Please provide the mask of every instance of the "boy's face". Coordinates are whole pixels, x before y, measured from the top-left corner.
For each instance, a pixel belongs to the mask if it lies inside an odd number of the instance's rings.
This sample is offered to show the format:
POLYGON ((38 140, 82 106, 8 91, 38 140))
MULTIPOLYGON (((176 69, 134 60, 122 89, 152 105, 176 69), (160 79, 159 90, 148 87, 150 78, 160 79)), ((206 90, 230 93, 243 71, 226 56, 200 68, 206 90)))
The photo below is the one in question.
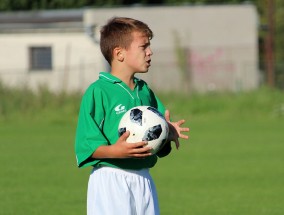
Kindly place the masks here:
POLYGON ((131 44, 125 51, 124 59, 127 66, 130 71, 134 73, 142 73, 147 72, 151 64, 151 55, 153 54, 150 48, 150 42, 149 38, 142 33, 140 32, 133 32, 132 34, 133 40, 131 44))

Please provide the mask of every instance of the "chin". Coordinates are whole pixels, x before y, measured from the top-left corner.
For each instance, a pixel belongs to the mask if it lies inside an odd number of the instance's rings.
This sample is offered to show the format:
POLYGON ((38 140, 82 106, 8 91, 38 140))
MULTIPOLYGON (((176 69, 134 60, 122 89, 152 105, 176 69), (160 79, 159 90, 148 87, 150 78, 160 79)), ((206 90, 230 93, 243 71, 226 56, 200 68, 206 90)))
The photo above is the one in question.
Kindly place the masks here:
POLYGON ((148 73, 148 70, 143 70, 145 71, 140 71, 137 73, 148 73))
POLYGON ((145 68, 147 69, 137 71, 136 73, 147 73, 149 69, 150 68, 145 68))

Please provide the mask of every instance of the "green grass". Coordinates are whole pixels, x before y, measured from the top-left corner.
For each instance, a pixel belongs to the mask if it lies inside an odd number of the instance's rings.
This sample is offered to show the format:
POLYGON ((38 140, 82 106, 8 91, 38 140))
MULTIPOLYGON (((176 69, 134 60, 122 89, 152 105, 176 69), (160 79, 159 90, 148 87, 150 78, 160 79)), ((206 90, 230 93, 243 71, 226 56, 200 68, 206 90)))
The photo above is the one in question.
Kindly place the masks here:
POLYGON ((231 122, 216 119, 211 122, 192 122, 191 140, 183 143, 179 151, 174 153, 166 159, 161 160, 157 167, 152 171, 157 183, 158 190, 159 190, 162 214, 172 214, 174 210, 176 214, 187 214, 202 215, 206 214, 215 215, 233 215, 246 214, 248 215, 283 214, 284 210, 284 187, 283 183, 284 173, 283 167, 284 161, 283 151, 284 152, 283 122, 279 120, 271 122, 259 120, 258 121, 242 120, 237 119, 231 122))
POLYGON ((63 214, 84 214, 87 179, 89 170, 78 170, 75 164, 75 158, 73 149, 74 123, 70 124, 47 123, 38 121, 34 122, 27 122, 9 123, 1 126, 0 132, 1 138, 1 164, 2 164, 0 181, 1 191, 0 214, 11 215, 24 214, 28 215, 37 214, 63 214))
MULTIPOLYGON (((180 149, 174 151, 167 157, 159 160, 158 164, 151 171, 157 187, 162 215, 261 215, 282 215, 284 211, 284 112, 283 108, 284 97, 282 92, 264 89, 246 94, 219 94, 182 96, 172 95, 159 95, 171 111, 173 120, 184 118, 191 129, 189 141, 182 141, 180 149)), ((0 146, 1 154, 0 158, 1 166, 0 189, 0 215, 55 215, 72 215, 85 214, 87 181, 90 168, 78 169, 75 164, 74 145, 74 138, 79 101, 79 97, 55 96, 44 92, 45 97, 28 94, 31 104, 21 98, 21 92, 7 91, 2 91, 0 105, 0 146), (16 108, 15 104, 23 109, 16 108)))

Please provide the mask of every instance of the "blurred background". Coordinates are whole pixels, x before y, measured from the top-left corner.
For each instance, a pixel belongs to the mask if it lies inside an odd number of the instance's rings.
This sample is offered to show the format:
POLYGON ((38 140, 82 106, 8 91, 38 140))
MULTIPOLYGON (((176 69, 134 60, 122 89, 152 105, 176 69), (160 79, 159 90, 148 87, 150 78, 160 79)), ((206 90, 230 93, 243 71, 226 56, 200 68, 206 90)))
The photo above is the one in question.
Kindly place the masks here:
POLYGON ((53 91, 71 91, 84 90, 97 76, 99 71, 107 71, 108 67, 99 50, 99 28, 112 16, 131 16, 146 22, 153 29, 155 36, 152 42, 152 46, 154 53, 152 70, 145 79, 159 90, 165 91, 188 92, 197 91, 202 92, 215 91, 246 91, 258 88, 263 85, 282 89, 284 80, 283 69, 283 5, 282 1, 272 0, 239 1, 235 0, 219 1, 116 1, 61 1, 57 0, 47 1, 14 1, 0 0, 0 41, 1 69, 0 73, 2 82, 10 86, 26 86, 35 89, 44 84, 53 91), (170 85, 164 83, 171 81, 170 85))
POLYGON ((112 16, 125 16, 139 19, 147 23, 154 33, 151 45, 153 53, 151 67, 148 73, 138 76, 147 81, 171 112, 173 120, 186 119, 186 124, 191 129, 189 141, 182 141, 180 150, 173 150, 169 156, 159 160, 158 164, 151 171, 157 186, 162 214, 217 215, 282 215, 284 211, 284 155, 284 121, 284 2, 280 0, 253 0, 249 1, 235 0, 154 0, 133 1, 113 0, 103 1, 81 0, 0 0, 0 161, 1 165, 0 178, 0 215, 71 214, 85 214, 87 181, 91 168, 77 169, 74 151, 74 139, 79 108, 82 95, 88 86, 98 78, 99 72, 110 70, 99 49, 100 27, 112 16))

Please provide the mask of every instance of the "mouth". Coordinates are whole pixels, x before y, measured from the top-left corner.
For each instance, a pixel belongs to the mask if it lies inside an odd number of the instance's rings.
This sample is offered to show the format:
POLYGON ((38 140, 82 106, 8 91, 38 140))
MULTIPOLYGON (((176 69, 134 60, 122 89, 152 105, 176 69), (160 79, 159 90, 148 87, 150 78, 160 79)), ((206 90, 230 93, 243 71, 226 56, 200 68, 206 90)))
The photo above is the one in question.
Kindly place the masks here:
POLYGON ((149 60, 145 62, 149 65, 147 66, 151 66, 151 60, 149 60))

